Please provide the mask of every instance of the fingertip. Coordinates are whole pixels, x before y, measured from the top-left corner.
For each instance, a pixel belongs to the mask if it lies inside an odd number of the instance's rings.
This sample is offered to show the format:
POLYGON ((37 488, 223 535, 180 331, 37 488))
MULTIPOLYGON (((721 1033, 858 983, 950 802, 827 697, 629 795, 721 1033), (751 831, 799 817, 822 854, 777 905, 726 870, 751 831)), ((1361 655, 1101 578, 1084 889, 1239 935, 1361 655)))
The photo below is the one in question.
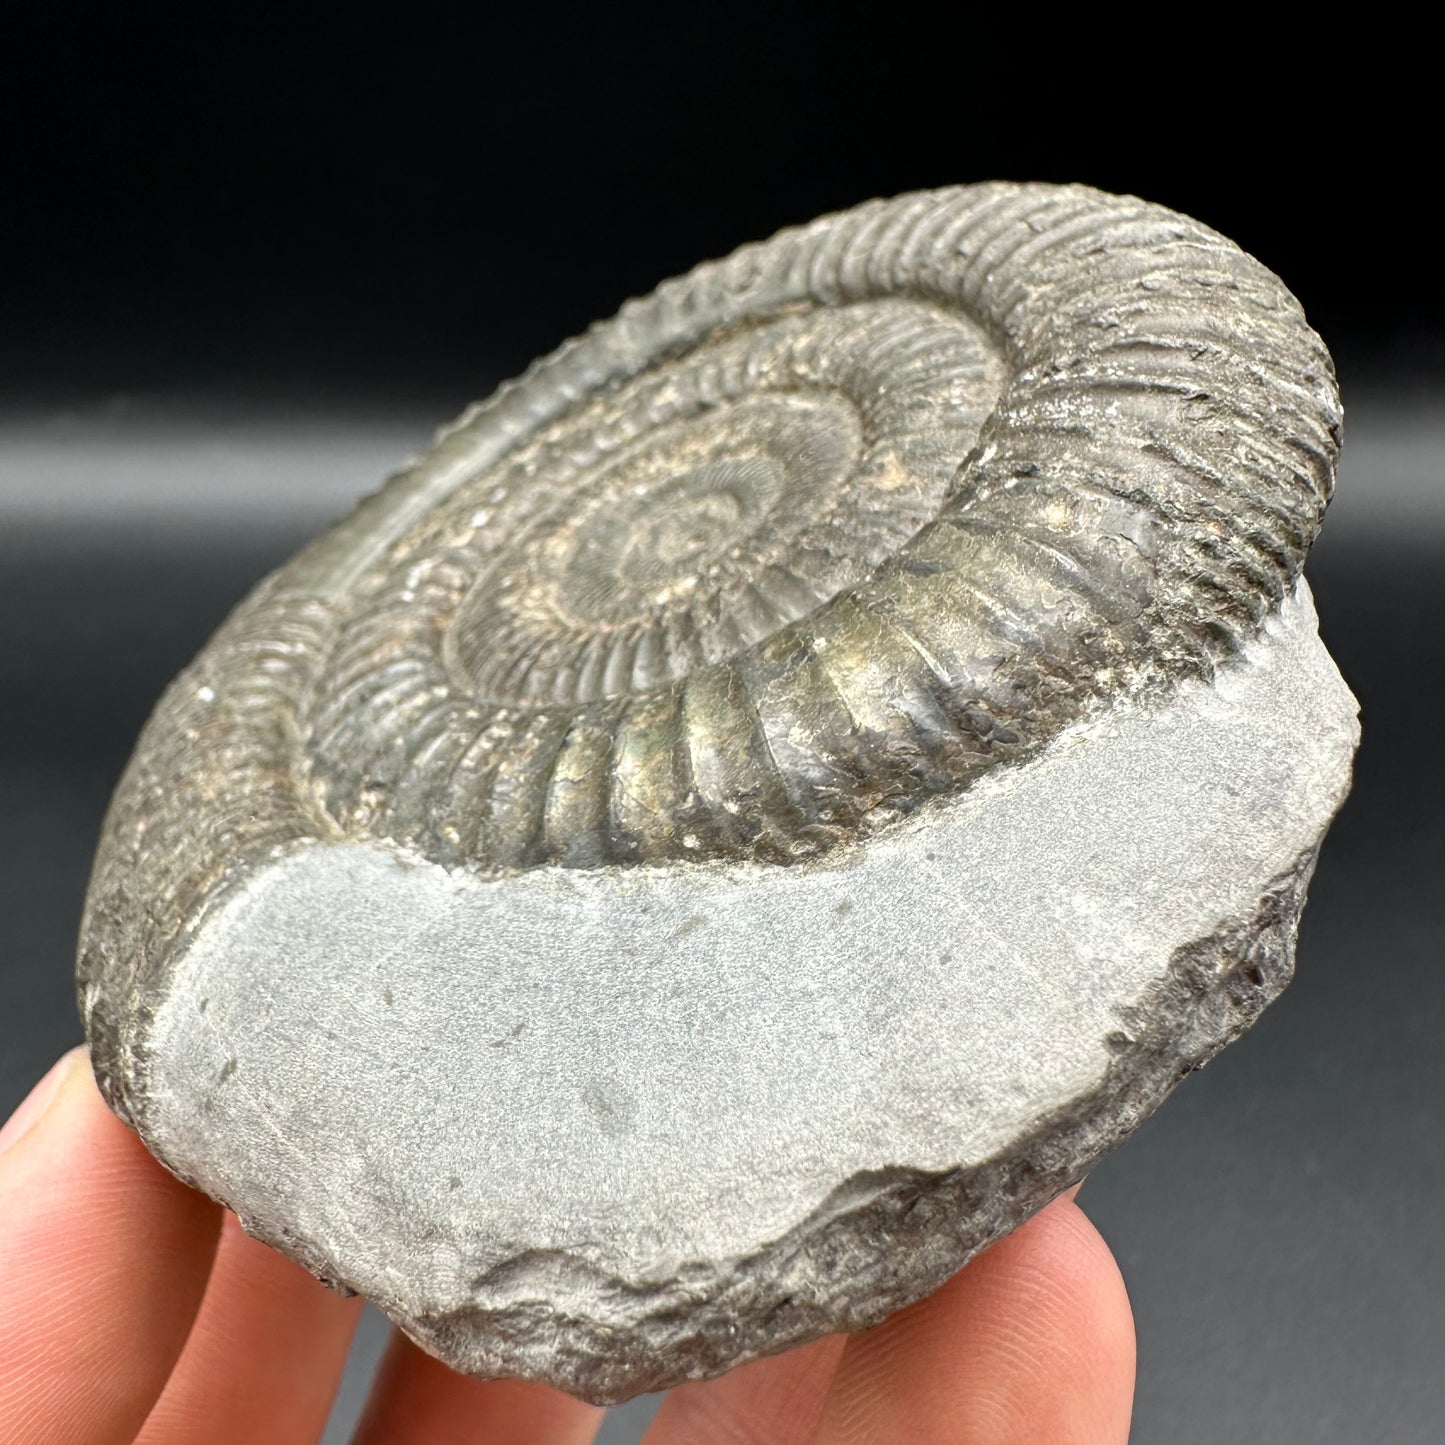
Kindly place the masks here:
POLYGON ((79 1068, 88 1073, 88 1054, 83 1046, 76 1046, 62 1055, 30 1091, 0 1129, 0 1159, 43 1119, 70 1074, 79 1068))
POLYGON ((458 1374, 427 1354, 399 1332, 394 1332, 382 1361, 368 1405, 355 1437, 356 1445, 461 1445, 469 1441, 493 1440, 514 1445, 589 1445, 601 1424, 602 1411, 541 1384, 513 1379, 477 1380, 458 1374))
POLYGON ((755 1360, 715 1379, 685 1384, 669 1391, 660 1410, 644 1437, 643 1445, 692 1445, 701 1441, 725 1442, 729 1445, 803 1445, 814 1440, 830 1386, 846 1344, 846 1337, 833 1334, 782 1354, 755 1360))
POLYGON ((12 1132, 0 1161, 0 1387, 0 1438, 19 1441, 64 1440, 70 1445, 133 1439, 182 1348, 205 1287, 219 1230, 220 1209, 166 1172, 106 1106, 94 1084, 83 1049, 63 1057, 45 1083, 45 1095, 12 1132))
POLYGON ((1088 1391, 1099 1379, 1126 1381, 1131 1399, 1135 1365, 1135 1332, 1127 1287, 1112 1251, 1094 1224, 1072 1198, 1061 1197, 977 1259, 969 1268, 976 1271, 977 1306, 991 1307, 1040 1361, 1048 1360, 1056 1377, 1069 1370, 1079 1390, 1088 1391))
POLYGON ((210 1445, 241 1445, 263 1440, 269 1445, 308 1445, 322 1434, 362 1302, 326 1288, 296 1264, 244 1232, 234 1214, 224 1213, 220 1244, 204 1300, 176 1366, 138 1438, 137 1445, 176 1445, 203 1439, 210 1445))
POLYGON ((983 1445, 1022 1445, 1047 1439, 1054 1445, 1121 1445, 1127 1440, 1134 1379, 1134 1333, 1126 1288, 1110 1250, 1090 1221, 1071 1199, 1061 1198, 979 1256, 936 1293, 850 1343, 830 1401, 820 1442, 854 1445, 908 1439, 965 1438, 983 1445))

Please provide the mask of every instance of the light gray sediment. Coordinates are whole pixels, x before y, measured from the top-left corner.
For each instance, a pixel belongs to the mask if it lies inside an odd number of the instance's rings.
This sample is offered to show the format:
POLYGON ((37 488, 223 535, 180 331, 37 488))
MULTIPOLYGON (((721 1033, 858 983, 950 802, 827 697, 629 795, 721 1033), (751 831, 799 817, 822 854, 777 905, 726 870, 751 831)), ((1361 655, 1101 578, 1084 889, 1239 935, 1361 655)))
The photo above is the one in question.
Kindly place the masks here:
POLYGON ((257 873, 208 923, 180 960, 152 1028, 148 1141, 171 1163, 317 1272, 363 1292, 444 1357, 480 1373, 527 1373, 596 1399, 617 1399, 833 1329, 868 1323, 923 1292, 1078 1175, 1179 1078, 1242 1029, 1288 978, 1294 928, 1318 842, 1346 787, 1356 734, 1353 703, 1319 642, 1304 589, 1241 658, 1162 701, 1122 707, 1063 736, 1028 768, 1001 771, 859 849, 795 870, 740 864, 604 873, 546 868, 488 881, 358 843, 314 844, 257 873))

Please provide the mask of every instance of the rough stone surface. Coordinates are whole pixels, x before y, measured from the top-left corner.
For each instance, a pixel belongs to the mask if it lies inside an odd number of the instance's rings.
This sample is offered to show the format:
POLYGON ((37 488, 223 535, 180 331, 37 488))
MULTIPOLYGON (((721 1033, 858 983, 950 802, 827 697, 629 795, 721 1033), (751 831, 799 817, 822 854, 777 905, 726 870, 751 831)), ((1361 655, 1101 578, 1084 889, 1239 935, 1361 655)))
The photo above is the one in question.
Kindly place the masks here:
POLYGON ((1301 568, 1332 488, 1340 419, 1329 358, 1281 283, 1224 239, 1171 211, 1081 188, 990 185, 875 201, 702 267, 579 338, 472 412, 375 498, 257 589, 163 699, 118 790, 100 847, 82 931, 80 994, 99 1082, 157 1155, 315 1273, 368 1295, 430 1350, 474 1374, 522 1374, 608 1401, 708 1373, 831 1330, 867 1325, 926 1291, 1068 1184, 1256 1015, 1287 981, 1303 892, 1326 826, 1348 787, 1356 709, 1319 641, 1301 568))

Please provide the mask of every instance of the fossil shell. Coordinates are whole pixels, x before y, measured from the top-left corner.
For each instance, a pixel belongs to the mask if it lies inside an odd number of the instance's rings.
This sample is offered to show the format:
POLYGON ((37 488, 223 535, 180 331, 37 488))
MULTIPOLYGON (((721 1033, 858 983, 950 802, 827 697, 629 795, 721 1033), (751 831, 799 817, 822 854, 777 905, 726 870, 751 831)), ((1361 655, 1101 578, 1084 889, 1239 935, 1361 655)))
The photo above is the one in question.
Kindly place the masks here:
MULTIPOLYGON (((366 974, 365 961, 319 966, 299 900, 364 953, 357 929, 408 940, 451 979, 462 943, 426 933, 457 887, 499 901, 478 927, 506 932, 542 889, 575 890, 508 946, 522 973, 556 949, 571 908, 603 942, 567 984, 634 968, 606 918, 650 934, 647 914, 711 887, 786 891, 790 951, 806 954, 809 899, 848 868, 909 846, 986 780, 1042 765, 1078 732, 1166 714, 1246 665, 1284 620, 1313 635, 1299 574, 1332 489, 1341 420, 1330 358, 1279 280, 1225 239, 1175 212, 1083 188, 995 184, 873 201, 699 267, 565 346, 447 430, 432 450, 251 594, 160 703, 117 794, 98 854, 81 941, 80 996, 101 1086, 161 1157, 316 1271, 367 1291, 435 1351, 466 1369, 528 1373, 603 1399, 715 1369, 828 1329, 868 1322, 922 1291, 1076 1175, 1192 1061, 1224 1043, 1282 983, 1309 860, 1348 777, 1347 693, 1332 694, 1332 754, 1299 761, 1327 778, 1245 900, 1173 939, 1131 1043, 1135 1065, 1064 1099, 1041 1095, 1025 1129, 974 1165, 880 1158, 796 1199, 710 1251, 697 1218, 732 1206, 678 1198, 624 1265, 607 1253, 605 1215, 568 1238, 443 1241, 470 1264, 460 1293, 363 1264, 343 1218, 274 1186, 270 1165, 159 1102, 193 1092, 211 1115, 261 1107, 253 1095, 215 1097, 174 1061, 201 1046, 180 1040, 174 1002, 217 966, 207 937, 276 936, 241 968, 230 1029, 253 1027, 290 948, 321 993, 366 974), (1178 981, 1203 938, 1219 956, 1264 949, 1275 962, 1253 985, 1178 981), (358 862, 289 894, 277 881, 330 848, 358 862), (921 1219, 953 1211, 933 1245, 904 1244, 921 1219)), ((604 1141, 636 1133, 621 1089, 581 1090, 604 1141)), ((612 1037, 617 1019, 523 1067, 566 1072, 612 1037)), ((419 1252, 465 1227, 433 1213, 402 1241, 419 1252)), ((279 1013, 268 1047, 281 1092, 297 1086, 279 1013)), ((648 964, 690 988, 680 938, 648 964)), ((408 1189, 384 1160, 348 1187, 408 1189)), ((889 910, 849 926, 854 948, 889 910)), ((1299 664, 1330 693, 1328 664, 1299 664)))

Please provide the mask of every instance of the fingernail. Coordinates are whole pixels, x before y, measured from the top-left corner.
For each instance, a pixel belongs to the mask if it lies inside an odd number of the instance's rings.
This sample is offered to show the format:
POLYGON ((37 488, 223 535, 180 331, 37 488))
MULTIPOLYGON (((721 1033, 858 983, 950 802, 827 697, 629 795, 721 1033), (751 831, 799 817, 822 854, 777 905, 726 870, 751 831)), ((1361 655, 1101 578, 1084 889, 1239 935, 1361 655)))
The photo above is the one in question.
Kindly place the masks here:
POLYGON ((0 1155, 2 1155, 39 1122, 54 1099, 60 1087, 78 1063, 87 1057, 84 1046, 78 1046, 61 1057, 35 1086, 0 1129, 0 1155))

